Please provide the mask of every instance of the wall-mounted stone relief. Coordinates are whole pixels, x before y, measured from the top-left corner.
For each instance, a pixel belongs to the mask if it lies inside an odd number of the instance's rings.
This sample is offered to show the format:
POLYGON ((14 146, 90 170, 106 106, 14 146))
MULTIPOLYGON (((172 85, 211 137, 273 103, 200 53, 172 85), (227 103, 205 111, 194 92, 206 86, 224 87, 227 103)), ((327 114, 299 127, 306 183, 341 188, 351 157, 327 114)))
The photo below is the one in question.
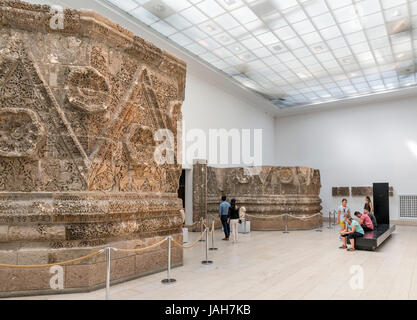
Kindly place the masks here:
MULTIPOLYGON (((301 217, 306 217, 316 214, 322 209, 319 195, 321 187, 319 170, 303 167, 278 167, 266 166, 253 168, 249 167, 227 168, 220 168, 208 167, 206 163, 201 161, 194 165, 193 174, 193 179, 199 182, 197 187, 193 180, 193 189, 198 187, 200 191, 193 198, 193 202, 199 203, 198 210, 194 207, 193 218, 196 222, 201 216, 205 217, 206 213, 214 217, 217 223, 218 207, 222 195, 226 195, 229 199, 236 198, 238 203, 247 209, 247 215, 274 216, 286 213, 301 217), (207 196, 207 209, 201 205, 204 201, 202 194, 207 196)), ((256 230, 280 230, 284 228, 284 218, 251 218, 251 229, 256 230)), ((301 220, 289 217, 289 229, 309 229, 317 227, 319 219, 301 220)))
MULTIPOLYGON (((373 196, 373 187, 371 186, 364 186, 360 187, 332 187, 332 196, 335 197, 346 197, 350 196, 350 195, 354 197, 359 196, 373 196)), ((389 196, 393 196, 394 194, 394 190, 392 186, 390 186, 389 189, 389 196)))
MULTIPOLYGON (((181 168, 179 164, 159 166, 152 156, 156 146, 153 136, 158 129, 170 129, 174 132, 176 145, 178 123, 181 119, 181 105, 184 98, 186 64, 92 11, 64 10, 64 29, 50 29, 51 10, 50 6, 32 5, 18 1, 0 1, 0 242, 7 242, 0 249, 0 263, 25 264, 23 256, 31 255, 30 264, 43 264, 75 258, 108 245, 129 248, 140 247, 154 242, 169 234, 179 239, 182 221, 179 211, 183 206, 176 195, 181 168)), ((160 248, 146 254, 135 256, 114 255, 115 263, 123 266, 111 279, 124 279, 164 268, 166 256, 160 248)), ((0 295, 10 291, 49 290, 49 273, 38 272, 36 276, 32 270, 0 269, 0 295), (29 277, 37 281, 23 281, 29 277)), ((104 282, 101 257, 78 265, 64 267, 68 281, 64 288, 88 288, 104 282)), ((177 248, 173 252, 174 265, 182 264, 182 251, 177 248)))
MULTIPOLYGON (((353 187, 351 188, 352 192, 352 196, 373 196, 373 187, 371 186, 367 187, 353 187)), ((389 189, 389 196, 393 196, 394 191, 392 186, 390 186, 389 189)))
POLYGON ((349 197, 350 195, 350 188, 348 187, 332 187, 332 196, 337 197, 349 197))

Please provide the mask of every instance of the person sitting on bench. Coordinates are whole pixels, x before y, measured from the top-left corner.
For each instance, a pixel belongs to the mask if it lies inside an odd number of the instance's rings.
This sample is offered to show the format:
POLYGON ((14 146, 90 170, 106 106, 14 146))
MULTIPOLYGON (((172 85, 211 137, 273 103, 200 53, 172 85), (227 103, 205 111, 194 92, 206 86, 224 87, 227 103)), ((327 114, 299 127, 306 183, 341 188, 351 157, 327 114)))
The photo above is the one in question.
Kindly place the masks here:
POLYGON ((362 214, 361 212, 357 211, 354 213, 356 217, 360 219, 359 223, 362 228, 363 228, 365 232, 374 230, 374 226, 370 217, 366 214, 362 214))
POLYGON ((351 216, 346 216, 345 219, 347 230, 343 231, 341 234, 342 237, 344 237, 345 247, 348 239, 352 247, 347 249, 349 251, 354 251, 355 249, 355 239, 359 237, 363 237, 364 233, 365 233, 363 229, 357 221, 352 219, 351 216))
POLYGON ((375 231, 377 228, 377 223, 376 218, 374 214, 369 212, 367 209, 364 209, 364 214, 367 215, 368 215, 372 222, 374 229, 375 231))

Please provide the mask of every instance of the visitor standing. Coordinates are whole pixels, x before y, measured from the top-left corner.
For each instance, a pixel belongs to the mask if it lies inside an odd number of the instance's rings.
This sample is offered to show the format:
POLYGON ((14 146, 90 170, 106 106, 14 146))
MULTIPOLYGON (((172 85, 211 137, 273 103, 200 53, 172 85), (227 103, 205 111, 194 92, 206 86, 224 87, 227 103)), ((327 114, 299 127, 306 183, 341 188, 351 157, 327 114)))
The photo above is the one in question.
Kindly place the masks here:
POLYGON ((342 204, 339 208, 337 214, 337 224, 340 224, 341 230, 342 232, 345 228, 345 216, 346 216, 351 213, 350 209, 347 205, 347 199, 343 199, 342 202, 342 204))
POLYGON ((230 226, 228 222, 228 216, 230 205, 226 200, 227 199, 226 196, 222 196, 221 201, 222 199, 222 201, 219 206, 219 215, 223 228, 225 236, 226 237, 222 240, 229 240, 230 230, 230 226))
POLYGON ((365 208, 368 212, 372 214, 373 212, 373 205, 371 200, 369 196, 367 196, 365 197, 365 201, 364 210, 365 208))
POLYGON ((239 214, 239 210, 240 208, 236 205, 236 201, 237 200, 233 199, 231 201, 231 205, 229 209, 228 218, 228 222, 230 222, 232 238, 233 239, 233 243, 236 243, 238 239, 238 234, 239 214))

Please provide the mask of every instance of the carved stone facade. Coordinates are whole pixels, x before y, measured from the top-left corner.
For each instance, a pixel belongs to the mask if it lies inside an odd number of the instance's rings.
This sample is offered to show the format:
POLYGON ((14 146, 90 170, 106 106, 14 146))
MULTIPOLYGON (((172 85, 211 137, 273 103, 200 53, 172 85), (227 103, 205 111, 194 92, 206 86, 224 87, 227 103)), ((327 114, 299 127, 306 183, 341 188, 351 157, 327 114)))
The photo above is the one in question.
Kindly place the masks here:
POLYGON ((348 187, 332 187, 332 196, 337 197, 349 197, 350 195, 350 188, 348 187))
MULTIPOLYGON (((245 206, 248 215, 275 216, 287 213, 302 218, 306 218, 317 213, 322 209, 319 195, 321 186, 319 170, 303 167, 282 167, 262 166, 264 167, 232 168, 219 168, 207 167, 207 209, 208 215, 212 216, 218 225, 218 207, 222 195, 226 195, 228 199, 235 198, 240 206, 245 206)), ((251 217, 251 230, 282 230, 285 225, 284 217, 276 218, 261 218, 251 217)), ((289 229, 312 229, 322 223, 320 218, 314 218, 303 220, 289 217, 288 224, 289 229)), ((194 216, 194 222, 200 217, 194 216)))
MULTIPOLYGON (((352 192, 352 196, 373 196, 373 188, 372 186, 368 187, 363 186, 361 187, 351 187, 352 192)), ((394 190, 392 186, 390 186, 389 189, 389 196, 391 196, 391 198, 394 194, 394 190)))
POLYGON ((201 217, 206 218, 207 212, 207 198, 208 194, 207 185, 208 179, 207 181, 208 168, 206 160, 195 160, 193 164, 193 221, 195 222, 192 228, 192 231, 197 231, 201 230, 201 217))
MULTIPOLYGON (((51 28, 52 9, 48 6, 32 5, 23 2, 0 0, 0 264, 40 264, 57 262, 85 255, 109 245, 124 248, 136 248, 152 244, 168 234, 181 239, 181 200, 176 197, 181 169, 179 164, 159 166, 153 156, 156 145, 153 134, 160 129, 170 129, 174 134, 177 145, 177 128, 182 118, 181 107, 184 98, 186 66, 183 62, 92 11, 64 10, 63 29, 51 28)), ((142 254, 114 254, 112 263, 119 266, 112 271, 112 280, 122 280, 160 270, 166 267, 166 248, 161 247, 142 254)), ((20 293, 49 290, 50 270, 0 269, 0 295, 11 291, 20 293)), ((104 283, 104 257, 100 256, 65 268, 64 290, 89 289, 104 283)), ((174 265, 182 264, 182 250, 175 248, 173 254, 174 265)))

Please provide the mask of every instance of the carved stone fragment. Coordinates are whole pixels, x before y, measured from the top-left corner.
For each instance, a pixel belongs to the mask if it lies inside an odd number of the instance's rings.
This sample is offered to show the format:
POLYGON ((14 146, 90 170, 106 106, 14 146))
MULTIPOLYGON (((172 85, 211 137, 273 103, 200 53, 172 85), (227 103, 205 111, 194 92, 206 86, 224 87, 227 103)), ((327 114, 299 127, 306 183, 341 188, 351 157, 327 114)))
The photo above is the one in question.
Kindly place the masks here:
MULTIPOLYGON (((158 129, 169 129, 174 132, 175 146, 181 138, 176 134, 181 120, 181 106, 184 99, 186 66, 184 62, 165 52, 120 26, 89 10, 64 10, 63 28, 51 28, 51 6, 34 5, 19 1, 0 1, 0 257, 10 257, 6 264, 24 264, 31 262, 53 263, 76 258, 109 246, 131 249, 152 244, 171 234, 181 243, 181 201, 176 194, 182 166, 177 163, 160 166, 153 161, 153 153, 158 144, 153 138, 158 129), (30 252, 30 258, 27 254, 19 260, 19 252, 30 252)), ((117 266, 111 280, 122 280, 162 270, 166 265, 163 247, 156 247, 148 252, 130 256, 117 253, 111 256, 117 266)), ((36 272, 30 269, 2 269, 0 271, 0 296, 16 292, 50 292, 48 270, 36 272)), ((63 291, 70 289, 86 290, 104 283, 105 275, 103 255, 78 264, 65 266, 67 283, 63 291)), ((182 249, 176 248, 173 252, 173 265, 182 265, 182 249)))
POLYGON ((195 222, 201 217, 205 217, 206 212, 215 218, 218 213, 218 207, 222 195, 226 195, 228 199, 235 198, 240 206, 245 206, 247 214, 251 215, 251 229, 256 230, 282 230, 285 226, 285 217, 276 217, 286 213, 305 219, 289 218, 289 227, 293 229, 308 229, 315 228, 321 220, 309 217, 319 213, 321 209, 321 200, 319 196, 321 187, 319 170, 303 167, 270 167, 220 168, 208 167, 203 161, 193 166, 193 180, 193 190, 200 190, 194 194, 193 200, 196 204, 193 209, 193 218, 195 222), (203 196, 207 193, 207 210, 204 206, 205 200, 203 196), (257 215, 262 216, 257 219, 257 215))

